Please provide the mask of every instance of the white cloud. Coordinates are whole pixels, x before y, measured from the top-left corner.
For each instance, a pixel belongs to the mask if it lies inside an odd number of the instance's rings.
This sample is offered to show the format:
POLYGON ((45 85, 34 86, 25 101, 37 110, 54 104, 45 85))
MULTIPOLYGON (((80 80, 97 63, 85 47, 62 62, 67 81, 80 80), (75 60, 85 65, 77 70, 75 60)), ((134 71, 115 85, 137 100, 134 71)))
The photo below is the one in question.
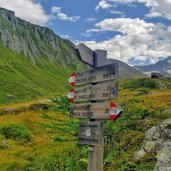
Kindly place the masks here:
POLYGON ((112 7, 111 3, 110 5, 106 0, 101 0, 95 8, 96 12, 97 11, 100 9, 108 9, 112 7))
POLYGON ((122 11, 123 12, 115 10, 111 10, 110 13, 116 15, 122 15, 120 16, 125 17, 125 13, 122 11))
POLYGON ((114 32, 116 31, 121 33, 108 40, 97 42, 93 41, 85 42, 87 45, 94 49, 98 49, 99 48, 104 49, 108 51, 108 57, 119 59, 128 62, 131 58, 135 57, 136 60, 146 60, 148 59, 153 63, 157 61, 159 57, 165 57, 171 55, 171 26, 167 27, 161 24, 148 23, 138 18, 134 19, 128 18, 118 18, 114 19, 106 19, 100 22, 95 24, 95 28, 87 31, 88 32, 112 31, 114 32))
POLYGON ((59 36, 65 39, 70 39, 72 38, 68 35, 61 35, 59 36))
POLYGON ((151 1, 147 0, 139 0, 139 2, 143 2, 147 7, 151 7, 149 14, 145 15, 148 17, 164 17, 168 19, 171 19, 171 0, 149 0, 151 1))
POLYGON ((33 0, 0 0, 0 7, 1 7, 14 11, 16 15, 17 16, 25 20, 33 23, 36 24, 44 25, 45 24, 50 20, 50 16, 46 14, 41 4, 36 2, 33 0))
POLYGON ((96 18, 90 17, 92 18, 88 18, 84 21, 89 22, 93 22, 97 20, 97 18, 96 18))
POLYGON ((138 0, 108 0, 112 2, 126 4, 136 2, 138 0))
POLYGON ((61 20, 75 22, 81 18, 78 16, 69 16, 66 14, 62 12, 61 11, 61 7, 54 6, 53 8, 52 6, 52 14, 56 14, 59 19, 61 20))
POLYGON ((127 4, 129 5, 133 3, 143 3, 146 7, 150 8, 150 11, 147 15, 146 13, 146 17, 164 17, 170 20, 171 18, 171 0, 110 0, 108 1, 113 2, 119 4, 127 4))

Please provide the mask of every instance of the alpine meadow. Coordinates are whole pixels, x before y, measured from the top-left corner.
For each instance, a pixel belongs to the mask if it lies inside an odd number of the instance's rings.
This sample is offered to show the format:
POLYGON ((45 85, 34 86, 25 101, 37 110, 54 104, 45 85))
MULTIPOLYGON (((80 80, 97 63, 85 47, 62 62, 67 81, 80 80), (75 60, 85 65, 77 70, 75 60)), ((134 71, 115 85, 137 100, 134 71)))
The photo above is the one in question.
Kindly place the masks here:
MULTIPOLYGON (((78 142, 79 119, 71 117, 72 105, 67 98, 67 94, 71 88, 68 81, 71 74, 86 70, 91 70, 90 66, 81 61, 75 49, 76 45, 70 40, 57 35, 49 28, 31 23, 16 16, 14 12, 4 8, 0 8, 0 171, 86 171, 88 167, 88 146, 78 142)), ((123 111, 116 120, 111 121, 107 118, 104 122, 104 137, 103 141, 104 145, 103 171, 171 171, 171 77, 170 73, 171 69, 171 57, 166 57, 163 61, 147 66, 137 66, 133 67, 122 61, 117 59, 107 59, 107 64, 118 63, 119 67, 118 90, 118 98, 114 101, 120 105, 123 111), (156 74, 156 78, 152 78, 148 75, 152 73, 156 74), (160 71, 161 77, 157 75, 160 71)), ((63 15, 66 19, 71 21, 74 19, 63 15)), ((62 9, 55 10, 59 16, 62 9)), ((102 5, 96 9, 98 12, 102 5)))

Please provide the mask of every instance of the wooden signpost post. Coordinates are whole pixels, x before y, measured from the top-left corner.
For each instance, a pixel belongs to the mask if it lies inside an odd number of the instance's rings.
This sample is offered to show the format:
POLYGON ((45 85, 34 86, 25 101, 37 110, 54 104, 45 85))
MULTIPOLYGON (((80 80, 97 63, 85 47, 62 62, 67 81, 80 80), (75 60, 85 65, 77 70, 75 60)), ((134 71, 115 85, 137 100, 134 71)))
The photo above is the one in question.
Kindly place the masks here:
POLYGON ((117 63, 106 65, 106 51, 102 50, 97 50, 93 51, 85 45, 81 43, 77 46, 76 51, 78 55, 80 60, 92 67, 92 69, 75 73, 73 73, 69 79, 70 85, 76 87, 71 89, 68 97, 71 102, 74 102, 71 113, 71 117, 75 118, 84 119, 90 119, 89 123, 81 122, 79 126, 78 137, 79 143, 84 144, 88 144, 89 146, 88 167, 88 171, 103 171, 103 156, 104 122, 105 119, 115 120, 119 114, 123 111, 120 106, 111 101, 108 100, 114 100, 118 98, 118 65, 117 63))

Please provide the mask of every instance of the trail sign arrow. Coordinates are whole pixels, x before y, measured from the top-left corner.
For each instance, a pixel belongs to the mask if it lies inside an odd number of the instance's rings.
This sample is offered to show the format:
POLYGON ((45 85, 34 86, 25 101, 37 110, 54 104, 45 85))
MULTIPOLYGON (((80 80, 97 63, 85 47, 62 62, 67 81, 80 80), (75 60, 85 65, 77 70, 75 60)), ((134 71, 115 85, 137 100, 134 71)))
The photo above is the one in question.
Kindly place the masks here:
POLYGON ((74 89, 71 89, 67 96, 70 102, 74 102, 74 89))
POLYGON ((71 86, 75 86, 75 82, 76 74, 77 73, 73 72, 68 80, 71 86))
POLYGON ((120 106, 114 103, 115 102, 110 102, 110 120, 115 120, 123 111, 120 106))

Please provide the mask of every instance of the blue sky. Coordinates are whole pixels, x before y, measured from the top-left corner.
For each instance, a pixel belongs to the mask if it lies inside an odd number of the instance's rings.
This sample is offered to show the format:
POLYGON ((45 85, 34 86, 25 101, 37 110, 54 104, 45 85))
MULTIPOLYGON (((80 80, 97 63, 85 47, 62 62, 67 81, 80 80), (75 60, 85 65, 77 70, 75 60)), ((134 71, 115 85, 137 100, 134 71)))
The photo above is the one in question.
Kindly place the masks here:
POLYGON ((30 22, 51 28, 54 32, 64 38, 67 38, 71 40, 76 44, 80 42, 83 42, 93 49, 104 49, 108 51, 108 57, 118 59, 128 63, 131 65, 144 65, 154 63, 161 59, 171 55, 171 0, 78 0, 12 0, 0 0, 0 6, 14 11, 17 16, 30 22))

